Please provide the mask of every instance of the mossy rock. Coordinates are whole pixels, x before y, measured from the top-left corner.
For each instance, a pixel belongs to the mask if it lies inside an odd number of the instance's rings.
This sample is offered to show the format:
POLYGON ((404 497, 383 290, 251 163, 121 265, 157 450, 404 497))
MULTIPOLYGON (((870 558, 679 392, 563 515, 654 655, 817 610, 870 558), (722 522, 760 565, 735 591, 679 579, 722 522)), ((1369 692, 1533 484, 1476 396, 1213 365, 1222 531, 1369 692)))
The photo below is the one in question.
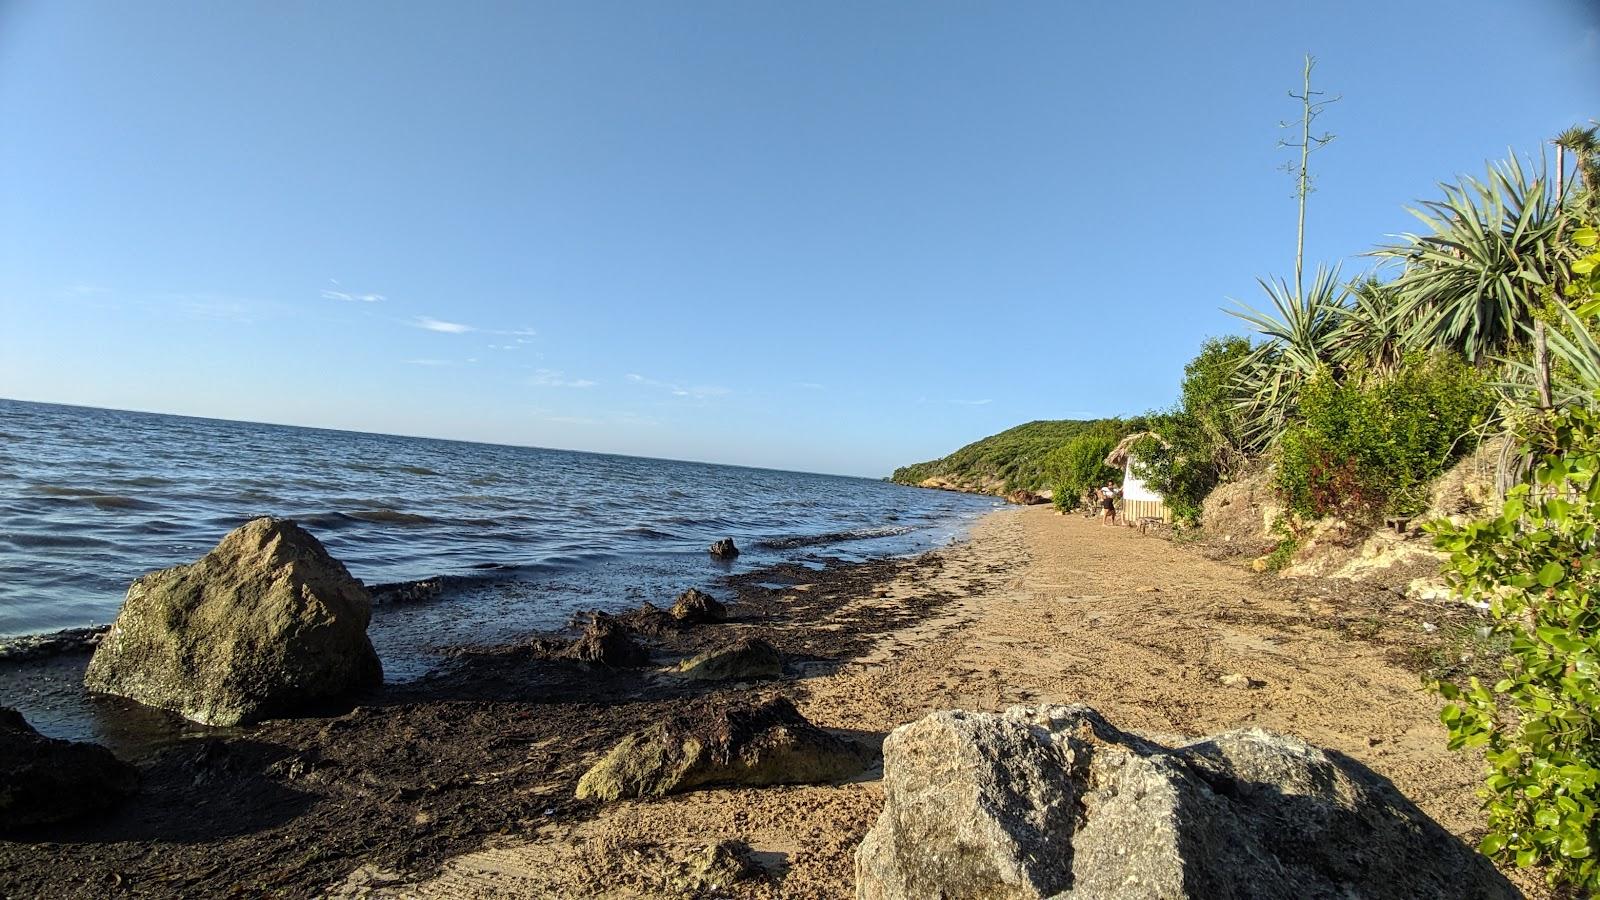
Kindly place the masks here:
POLYGON ((766 641, 755 638, 743 638, 730 645, 701 653, 680 664, 678 668, 678 675, 692 680, 707 681, 752 680, 778 678, 783 675, 783 660, 776 648, 766 641))
POLYGON ((752 706, 731 706, 719 701, 704 701, 675 721, 652 725, 623 739, 580 778, 576 793, 578 798, 606 800, 663 796, 721 783, 754 786, 827 782, 845 779, 861 771, 873 759, 869 751, 826 732, 806 720, 786 698, 777 697, 752 706))
POLYGON ((208 725, 234 726, 284 714, 382 684, 382 668, 366 633, 371 605, 367 591, 315 538, 291 521, 259 517, 230 532, 213 550, 194 563, 147 574, 132 583, 117 619, 98 645, 84 677, 90 691, 122 696, 208 725))

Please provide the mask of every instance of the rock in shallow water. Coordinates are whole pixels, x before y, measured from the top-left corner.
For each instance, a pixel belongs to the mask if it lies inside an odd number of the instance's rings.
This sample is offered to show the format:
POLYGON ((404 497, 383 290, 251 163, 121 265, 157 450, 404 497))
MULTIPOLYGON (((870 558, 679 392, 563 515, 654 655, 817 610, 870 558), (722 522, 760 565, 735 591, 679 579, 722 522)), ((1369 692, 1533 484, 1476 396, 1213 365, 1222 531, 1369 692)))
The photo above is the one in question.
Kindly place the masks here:
POLYGON ((939 897, 1074 900, 1078 898, 1394 898, 1507 898, 1519 896, 1488 862, 1424 815, 1388 782, 1348 758, 1257 729, 1229 732, 1171 749, 1120 731, 1086 706, 1014 707, 1003 714, 940 712, 895 730, 884 743, 884 810, 856 853, 857 900, 939 897))
POLYGON ((580 778, 576 794, 581 799, 615 800, 620 798, 662 796, 720 782, 753 786, 836 781, 859 773, 871 760, 870 752, 821 730, 804 718, 786 698, 776 697, 753 706, 733 705, 717 701, 702 702, 679 721, 658 724, 626 737, 580 778))
POLYGON ((724 538, 716 541, 709 547, 709 552, 712 557, 719 559, 731 559, 738 556, 740 552, 731 538, 724 538))
POLYGON ((138 779, 133 767, 117 759, 109 750, 94 744, 51 739, 38 734, 17 711, 0 706, 0 831, 64 821, 106 808, 137 789, 138 779))
POLYGON ((98 645, 84 678, 88 690, 122 696, 209 725, 227 726, 250 723, 381 684, 382 668, 366 634, 371 604, 365 588, 308 533, 291 521, 258 517, 230 533, 210 553, 194 563, 148 574, 134 581, 114 624, 98 645))

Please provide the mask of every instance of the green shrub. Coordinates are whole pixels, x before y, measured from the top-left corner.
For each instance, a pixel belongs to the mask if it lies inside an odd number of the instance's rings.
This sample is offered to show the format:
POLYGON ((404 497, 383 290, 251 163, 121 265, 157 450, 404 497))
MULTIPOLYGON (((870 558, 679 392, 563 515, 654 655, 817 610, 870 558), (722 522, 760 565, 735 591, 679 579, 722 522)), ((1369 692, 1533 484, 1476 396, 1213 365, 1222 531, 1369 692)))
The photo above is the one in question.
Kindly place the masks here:
POLYGON ((1600 892, 1600 818, 1600 602, 1600 414, 1588 406, 1539 415, 1523 434, 1538 461, 1524 483, 1510 491, 1500 516, 1455 527, 1444 521, 1430 527, 1439 546, 1451 553, 1447 574, 1459 595, 1487 604, 1496 633, 1509 637, 1510 655, 1504 659, 1505 677, 1489 688, 1473 677, 1465 686, 1439 680, 1432 685, 1449 703, 1441 713, 1453 749, 1483 747, 1487 765, 1483 791, 1490 830, 1479 847, 1488 856, 1520 866, 1547 865, 1551 880, 1568 883, 1590 893, 1600 892))
POLYGON ((1471 436, 1493 409, 1496 396, 1480 372, 1457 357, 1410 355, 1394 372, 1383 374, 1353 372, 1338 380, 1325 371, 1306 383, 1298 398, 1297 421, 1282 435, 1276 487, 1290 511, 1307 518, 1335 515, 1357 522, 1372 522, 1387 512, 1410 514, 1426 508, 1428 484, 1475 444, 1471 436))
POLYGON ((1057 508, 1064 511, 1075 508, 1089 487, 1120 480, 1121 473, 1118 469, 1106 466, 1103 462, 1121 437, 1124 426, 1114 420, 1099 423, 1092 429, 1072 439, 1046 456, 1043 466, 1044 474, 1054 493, 1054 502, 1057 508))
POLYGON ((1198 520, 1202 501, 1218 482, 1236 472, 1244 461, 1242 429, 1239 411, 1236 372, 1252 351, 1248 340, 1241 337, 1207 338, 1199 354, 1186 365, 1179 406, 1170 412, 1153 418, 1150 428, 1160 437, 1146 436, 1131 447, 1138 477, 1164 498, 1175 519, 1185 523, 1198 520))

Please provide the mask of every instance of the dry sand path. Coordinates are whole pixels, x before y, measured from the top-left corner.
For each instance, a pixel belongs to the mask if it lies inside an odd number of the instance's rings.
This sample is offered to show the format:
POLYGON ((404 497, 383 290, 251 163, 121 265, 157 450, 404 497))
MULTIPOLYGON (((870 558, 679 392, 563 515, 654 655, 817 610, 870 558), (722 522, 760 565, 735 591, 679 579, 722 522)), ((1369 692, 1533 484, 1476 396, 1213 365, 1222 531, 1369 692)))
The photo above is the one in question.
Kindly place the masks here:
MULTIPOLYGON (((930 582, 901 578, 884 597, 862 597, 855 606, 890 603, 934 589, 960 597, 935 618, 885 638, 873 652, 834 673, 810 678, 793 687, 803 711, 820 725, 880 733, 940 708, 997 709, 1016 703, 1088 703, 1123 728, 1189 736, 1255 724, 1344 752, 1386 776, 1444 827, 1466 836, 1477 826, 1477 763, 1447 752, 1434 698, 1423 691, 1417 674, 1394 662, 1395 646, 1416 623, 1379 623, 1389 641, 1357 637, 1328 602, 1284 599, 1277 582, 1216 562, 1163 540, 1034 507, 997 512, 977 524, 970 540, 943 551, 946 565, 930 582), (1254 687, 1226 687, 1219 679, 1234 673, 1253 679, 1254 687)), ((876 780, 846 785, 707 791, 657 801, 612 803, 594 818, 457 858, 429 882, 378 889, 384 895, 433 897, 654 896, 662 859, 717 840, 744 839, 784 877, 737 887, 733 896, 844 897, 853 895, 852 853, 882 803, 876 780)), ((360 872, 348 887, 362 895, 379 887, 360 872)), ((848 606, 815 627, 848 626, 848 606)))

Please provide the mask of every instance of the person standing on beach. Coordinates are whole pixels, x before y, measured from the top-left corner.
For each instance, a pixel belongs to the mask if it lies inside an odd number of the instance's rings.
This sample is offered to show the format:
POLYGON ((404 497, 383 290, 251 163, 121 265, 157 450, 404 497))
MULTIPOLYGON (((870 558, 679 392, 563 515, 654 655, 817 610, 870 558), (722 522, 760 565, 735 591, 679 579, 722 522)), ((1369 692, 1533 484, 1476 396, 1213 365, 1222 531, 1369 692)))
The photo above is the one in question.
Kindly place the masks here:
POLYGON ((1102 517, 1103 525, 1116 525, 1115 488, 1109 482, 1100 492, 1101 497, 1102 517))

